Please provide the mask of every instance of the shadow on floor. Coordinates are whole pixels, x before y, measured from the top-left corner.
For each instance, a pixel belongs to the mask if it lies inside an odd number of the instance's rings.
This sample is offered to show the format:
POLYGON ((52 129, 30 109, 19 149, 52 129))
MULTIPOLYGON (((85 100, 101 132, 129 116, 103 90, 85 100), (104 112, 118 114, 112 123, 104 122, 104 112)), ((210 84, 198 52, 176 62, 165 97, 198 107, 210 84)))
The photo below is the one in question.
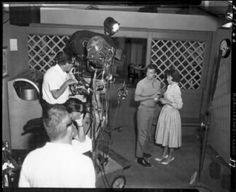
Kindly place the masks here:
MULTIPOLYGON (((134 152, 135 146, 135 132, 132 126, 127 126, 125 118, 123 120, 124 124, 122 132, 113 132, 112 137, 112 149, 116 152, 121 155, 129 161, 131 166, 128 169, 122 170, 122 167, 110 172, 106 176, 110 184, 111 184, 114 178, 120 175, 124 175, 126 179, 126 183, 125 188, 145 188, 166 189, 170 188, 179 189, 198 189, 198 191, 209 192, 230 192, 230 172, 229 168, 219 163, 220 168, 220 172, 216 173, 211 173, 210 167, 215 161, 213 156, 212 158, 211 148, 207 147, 203 168, 200 175, 200 181, 199 178, 199 168, 200 146, 200 142, 195 130, 182 135, 183 144, 181 148, 175 151, 175 160, 168 165, 163 165, 155 161, 154 158, 160 155, 162 151, 161 146, 155 145, 150 161, 153 166, 150 168, 145 168, 138 164, 137 165, 134 152), (214 174, 218 174, 218 176, 214 178, 214 174)), ((97 182, 97 186, 102 188, 106 186, 100 177, 97 182)))

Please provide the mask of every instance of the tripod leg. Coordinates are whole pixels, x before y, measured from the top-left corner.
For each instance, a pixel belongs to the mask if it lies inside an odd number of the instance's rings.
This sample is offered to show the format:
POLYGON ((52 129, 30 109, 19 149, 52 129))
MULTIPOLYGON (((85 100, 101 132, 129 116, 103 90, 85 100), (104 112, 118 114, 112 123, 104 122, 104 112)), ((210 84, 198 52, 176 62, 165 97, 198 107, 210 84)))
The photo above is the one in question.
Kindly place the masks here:
POLYGON ((203 142, 201 144, 201 152, 200 156, 199 169, 198 179, 200 182, 201 177, 201 173, 204 165, 205 155, 207 146, 208 132, 208 128, 207 126, 203 127, 205 128, 204 133, 203 142))

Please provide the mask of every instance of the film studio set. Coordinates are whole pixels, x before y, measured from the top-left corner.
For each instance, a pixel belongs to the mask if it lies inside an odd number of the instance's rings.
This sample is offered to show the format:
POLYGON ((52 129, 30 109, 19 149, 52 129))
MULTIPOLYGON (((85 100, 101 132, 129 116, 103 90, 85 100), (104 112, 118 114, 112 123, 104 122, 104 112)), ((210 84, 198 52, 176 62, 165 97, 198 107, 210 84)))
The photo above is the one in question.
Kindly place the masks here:
POLYGON ((2 188, 81 188, 164 189, 171 189, 207 192, 231 192, 234 187, 231 176, 236 167, 235 152, 232 157, 231 108, 231 62, 232 48, 235 41, 235 19, 232 15, 236 8, 232 1, 208 1, 155 0, 142 2, 128 1, 108 1, 36 2, 2 2, 3 31, 2 120, 2 188))

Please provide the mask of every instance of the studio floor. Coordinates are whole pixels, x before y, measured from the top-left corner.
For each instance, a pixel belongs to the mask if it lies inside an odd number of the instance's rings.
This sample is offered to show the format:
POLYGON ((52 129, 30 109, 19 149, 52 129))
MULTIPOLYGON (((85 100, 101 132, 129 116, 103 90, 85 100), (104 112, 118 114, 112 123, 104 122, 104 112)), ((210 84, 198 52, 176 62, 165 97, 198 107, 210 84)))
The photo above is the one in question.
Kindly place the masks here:
MULTIPOLYGON (((204 164, 201 174, 200 181, 198 180, 199 172, 199 149, 200 147, 197 140, 194 136, 183 137, 183 147, 175 152, 175 160, 168 165, 163 165, 155 161, 154 158, 160 156, 161 152, 161 148, 158 146, 154 146, 153 156, 150 160, 152 167, 150 168, 146 168, 136 163, 136 159, 134 156, 134 146, 132 137, 128 138, 128 134, 120 133, 115 133, 113 139, 114 137, 114 143, 117 142, 117 144, 114 150, 120 154, 129 161, 130 167, 126 169, 123 169, 122 165, 119 164, 119 159, 115 160, 115 162, 112 162, 114 167, 111 166, 105 169, 108 173, 106 176, 110 183, 111 184, 114 178, 120 175, 125 176, 126 180, 126 184, 125 188, 146 188, 169 189, 197 189, 200 191, 206 192, 210 191, 215 192, 230 192, 230 173, 229 169, 224 166, 220 164, 220 173, 216 173, 216 175, 212 177, 210 171, 210 165, 214 162, 214 157, 212 157, 211 150, 208 148, 206 152, 204 164), (198 173, 196 179, 193 178, 194 173, 198 173), (116 141, 121 139, 122 137, 122 141, 116 141), (193 179, 191 184, 190 185, 191 179, 193 179)), ((106 186, 103 181, 103 179, 99 179, 97 183, 97 187, 104 187, 106 186)))
MULTIPOLYGON (((148 168, 141 166, 136 162, 135 153, 135 139, 136 141, 134 120, 129 118, 127 114, 134 113, 135 108, 129 108, 120 106, 119 116, 117 115, 115 123, 113 124, 113 128, 117 127, 121 127, 120 131, 112 131, 112 137, 111 150, 120 155, 127 160, 127 164, 131 166, 127 169, 125 163, 117 158, 112 159, 110 165, 105 166, 106 178, 109 184, 119 175, 123 175, 126 180, 125 188, 137 188, 160 189, 196 189, 203 192, 230 192, 230 167, 215 158, 217 156, 211 146, 207 145, 202 171, 200 175, 199 166, 201 140, 199 133, 199 128, 188 126, 182 128, 182 147, 175 151, 175 160, 167 165, 163 165, 154 160, 154 158, 160 156, 162 152, 161 146, 155 145, 150 160, 152 167, 148 168), (196 178, 194 180, 194 173, 196 174, 196 178)), ((105 187, 106 185, 103 178, 99 177, 97 183, 97 187, 105 187)), ((124 101, 123 106, 128 106, 127 101, 124 101)))

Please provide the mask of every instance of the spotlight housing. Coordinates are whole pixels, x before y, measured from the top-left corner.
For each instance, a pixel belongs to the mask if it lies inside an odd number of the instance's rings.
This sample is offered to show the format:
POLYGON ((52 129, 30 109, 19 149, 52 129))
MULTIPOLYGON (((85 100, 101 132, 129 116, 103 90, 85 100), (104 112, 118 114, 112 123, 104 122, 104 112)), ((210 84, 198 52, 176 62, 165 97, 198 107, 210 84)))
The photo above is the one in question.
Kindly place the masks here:
POLYGON ((115 34, 115 33, 119 31, 120 22, 119 24, 115 19, 111 17, 107 17, 104 21, 104 31, 105 35, 111 36, 115 34))

